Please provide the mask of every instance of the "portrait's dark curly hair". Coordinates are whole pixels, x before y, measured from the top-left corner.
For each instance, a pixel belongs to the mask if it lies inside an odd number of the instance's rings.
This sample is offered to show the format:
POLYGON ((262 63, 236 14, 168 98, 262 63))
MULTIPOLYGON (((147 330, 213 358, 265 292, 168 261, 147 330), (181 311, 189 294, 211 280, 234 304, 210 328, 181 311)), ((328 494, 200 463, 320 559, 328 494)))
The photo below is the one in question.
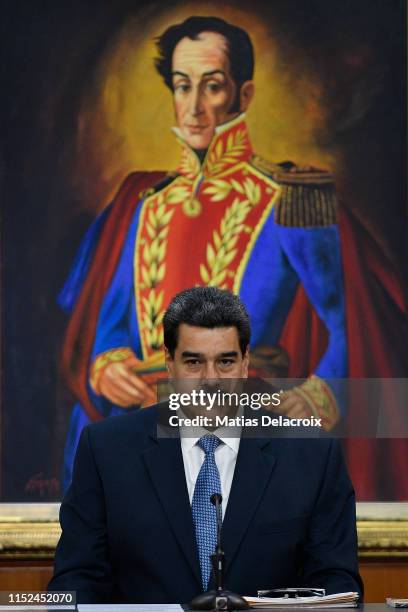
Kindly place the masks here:
POLYGON ((156 40, 158 56, 155 60, 155 66, 167 86, 172 90, 172 58, 174 49, 180 40, 187 37, 195 41, 202 32, 215 32, 224 36, 227 42, 231 74, 239 92, 242 84, 253 78, 254 66, 254 53, 252 43, 246 31, 239 27, 233 25, 218 17, 192 16, 181 23, 170 26, 156 40))

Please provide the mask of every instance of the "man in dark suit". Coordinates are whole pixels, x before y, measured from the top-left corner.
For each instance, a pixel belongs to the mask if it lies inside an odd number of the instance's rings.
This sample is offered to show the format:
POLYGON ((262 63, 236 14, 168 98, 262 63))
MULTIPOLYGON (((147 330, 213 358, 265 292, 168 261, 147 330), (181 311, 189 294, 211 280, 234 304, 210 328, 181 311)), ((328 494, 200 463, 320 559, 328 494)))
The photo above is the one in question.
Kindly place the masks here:
MULTIPOLYGON (((139 412, 117 417, 86 427, 83 431, 76 456, 73 480, 62 503, 60 516, 62 531, 55 558, 55 571, 48 590, 76 590, 78 602, 168 603, 189 601, 202 590, 213 586, 208 557, 215 543, 215 519, 208 492, 219 490, 223 498, 222 538, 227 560, 225 578, 226 588, 244 594, 256 594, 256 590, 288 586, 324 587, 327 593, 357 591, 362 594, 362 584, 358 572, 354 493, 336 440, 314 439, 229 437, 223 429, 205 430, 174 438, 161 438, 157 432, 159 408, 155 406, 139 412)), ((164 336, 167 368, 172 379, 197 379, 208 385, 214 379, 248 377, 249 317, 238 297, 214 287, 196 287, 179 293, 172 301, 164 316, 164 336)))

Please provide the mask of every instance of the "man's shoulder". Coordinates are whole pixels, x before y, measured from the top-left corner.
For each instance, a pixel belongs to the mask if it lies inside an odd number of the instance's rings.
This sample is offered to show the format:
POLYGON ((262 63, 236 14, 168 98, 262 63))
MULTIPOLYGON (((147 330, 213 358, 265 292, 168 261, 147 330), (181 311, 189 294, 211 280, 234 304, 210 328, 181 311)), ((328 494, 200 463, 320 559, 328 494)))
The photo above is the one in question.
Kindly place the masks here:
POLYGON ((87 426, 87 428, 91 444, 98 448, 108 449, 129 443, 133 443, 137 439, 140 441, 155 435, 157 424, 158 414, 160 405, 158 404, 147 408, 130 411, 118 416, 113 416, 87 426))
POLYGON ((126 176, 121 185, 117 194, 116 199, 121 196, 121 194, 131 193, 132 197, 136 196, 139 201, 163 189, 173 182, 178 175, 176 172, 156 171, 135 171, 126 176))
POLYGON ((322 227, 337 224, 337 201, 333 174, 327 170, 320 169, 313 166, 300 166, 291 161, 287 161, 276 163, 270 162, 259 156, 254 154, 250 160, 249 165, 253 168, 279 185, 281 192, 279 199, 275 206, 275 221, 280 225, 288 227, 322 227))
POLYGON ((284 435, 281 437, 274 438, 268 446, 268 452, 278 458, 281 463, 287 467, 289 471, 295 469, 299 470, 306 476, 311 473, 323 475, 326 471, 328 464, 332 462, 344 464, 344 458, 340 440, 333 437, 324 436, 314 437, 306 432, 299 431, 299 438, 296 434, 284 435))

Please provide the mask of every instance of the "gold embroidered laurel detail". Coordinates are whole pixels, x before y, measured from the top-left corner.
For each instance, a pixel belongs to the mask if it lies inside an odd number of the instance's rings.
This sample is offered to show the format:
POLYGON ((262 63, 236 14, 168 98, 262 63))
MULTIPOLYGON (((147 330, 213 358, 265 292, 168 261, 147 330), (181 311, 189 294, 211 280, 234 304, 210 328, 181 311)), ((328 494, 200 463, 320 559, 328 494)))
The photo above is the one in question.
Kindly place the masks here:
POLYGON ((155 289, 150 289, 148 296, 142 298, 145 311, 142 318, 141 327, 147 343, 152 349, 159 350, 163 343, 163 331, 161 326, 164 314, 164 309, 162 309, 163 301, 163 290, 156 292, 155 289))
POLYGON ((200 202, 197 198, 191 197, 192 198, 186 200, 182 205, 182 209, 185 215, 192 218, 196 217, 201 214, 202 210, 202 206, 200 202))
POLYGON ((242 129, 241 129, 229 134, 226 140, 220 139, 212 150, 209 152, 208 157, 205 162, 205 173, 208 175, 213 175, 223 170, 226 165, 232 165, 240 160, 239 158, 248 146, 246 132, 242 129))
POLYGON ((200 164, 199 160, 195 154, 188 148, 184 146, 182 153, 181 161, 179 167, 180 172, 185 175, 191 180, 192 180, 199 174, 200 170, 200 164))
POLYGON ((206 285, 215 286, 222 288, 226 288, 225 280, 228 273, 228 267, 232 262, 238 251, 236 246, 240 236, 241 232, 251 233, 251 227, 245 225, 245 221, 254 204, 249 199, 241 200, 237 197, 227 209, 220 223, 219 231, 214 230, 212 243, 207 243, 206 259, 207 265, 200 264, 200 275, 202 280, 206 285))
POLYGON ((245 178, 242 184, 235 179, 229 177, 225 179, 212 179, 208 181, 207 180, 208 186, 202 191, 209 195, 212 202, 216 202, 224 200, 230 193, 233 190, 246 198, 252 206, 258 204, 261 198, 261 186, 254 181, 249 177, 245 178))
POLYGON ((165 190, 152 197, 151 201, 147 202, 148 210, 145 226, 149 240, 145 240, 141 250, 142 260, 140 289, 150 289, 147 296, 142 297, 143 309, 141 324, 141 330, 144 335, 146 343, 152 350, 160 350, 163 345, 163 335, 162 322, 164 314, 163 302, 164 292, 157 288, 164 279, 166 271, 166 265, 165 260, 168 241, 169 225, 174 213, 174 206, 182 204, 191 199, 191 182, 180 176, 165 190))
POLYGON ((339 420, 339 413, 336 399, 330 388, 323 379, 313 374, 303 383, 293 389, 295 393, 302 397, 308 405, 313 415, 322 418, 322 423, 324 431, 330 431, 339 420))
POLYGON ((184 202, 187 199, 191 197, 192 186, 191 182, 184 179, 184 177, 179 177, 169 188, 164 194, 166 204, 177 205, 184 202))
POLYGON ((112 363, 123 361, 134 354, 131 349, 127 347, 121 347, 119 348, 112 349, 98 355, 92 365, 90 373, 90 383, 95 392, 98 393, 98 385, 100 377, 106 367, 112 363))
POLYGON ((148 297, 142 297, 144 312, 141 323, 141 330, 145 337, 146 343, 153 349, 159 349, 163 343, 163 333, 160 327, 164 313, 162 308, 163 298, 163 290, 158 290, 157 286, 163 281, 166 269, 165 258, 168 240, 169 224, 175 210, 171 206, 180 194, 175 190, 165 196, 166 192, 161 192, 150 202, 145 226, 149 241, 145 240, 142 250, 141 281, 141 289, 149 289, 148 297))

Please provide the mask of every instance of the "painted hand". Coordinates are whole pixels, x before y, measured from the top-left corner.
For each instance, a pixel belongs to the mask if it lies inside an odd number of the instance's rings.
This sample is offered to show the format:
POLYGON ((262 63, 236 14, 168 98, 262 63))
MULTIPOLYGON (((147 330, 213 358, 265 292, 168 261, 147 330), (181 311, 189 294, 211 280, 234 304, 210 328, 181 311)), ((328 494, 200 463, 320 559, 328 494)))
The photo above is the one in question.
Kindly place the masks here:
POLYGON ((289 390, 282 394, 281 395, 281 402, 279 406, 273 409, 278 413, 284 415, 291 418, 306 418, 311 416, 312 412, 310 407, 304 398, 293 390, 289 390))
POLYGON ((144 407, 156 403, 156 395, 151 386, 145 383, 142 378, 134 373, 134 369, 140 365, 140 362, 135 355, 131 355, 124 360, 117 362, 113 362, 106 366, 100 376, 98 383, 98 392, 112 402, 124 408, 128 408, 137 405, 144 407))

